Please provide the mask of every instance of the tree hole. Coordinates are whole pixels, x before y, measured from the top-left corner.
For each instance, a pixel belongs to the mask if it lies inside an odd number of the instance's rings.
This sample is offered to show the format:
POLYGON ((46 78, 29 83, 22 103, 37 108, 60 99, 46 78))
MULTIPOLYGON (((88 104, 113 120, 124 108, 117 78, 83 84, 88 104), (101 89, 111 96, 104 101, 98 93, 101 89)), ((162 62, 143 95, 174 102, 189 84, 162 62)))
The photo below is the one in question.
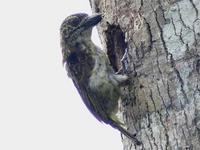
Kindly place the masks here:
POLYGON ((107 50, 107 54, 109 58, 111 64, 113 68, 116 72, 121 68, 121 58, 123 57, 125 50, 127 47, 127 43, 125 41, 125 35, 121 29, 120 26, 112 25, 108 24, 108 27, 106 31, 105 31, 107 42, 106 41, 107 50))

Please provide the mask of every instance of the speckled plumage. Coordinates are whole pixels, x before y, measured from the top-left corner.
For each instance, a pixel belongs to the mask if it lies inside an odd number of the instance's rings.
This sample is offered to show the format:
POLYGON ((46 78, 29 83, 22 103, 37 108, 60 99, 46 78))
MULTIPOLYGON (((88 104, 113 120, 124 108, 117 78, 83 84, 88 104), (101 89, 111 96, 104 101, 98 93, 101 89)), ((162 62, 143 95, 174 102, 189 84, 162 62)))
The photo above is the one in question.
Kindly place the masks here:
POLYGON ((90 111, 98 120, 110 125, 115 128, 119 130, 124 134, 130 138, 134 139, 137 144, 139 143, 135 137, 129 133, 122 127, 122 123, 118 120, 116 114, 118 107, 118 101, 120 97, 120 84, 127 80, 127 76, 123 75, 117 75, 114 71, 110 64, 109 60, 105 52, 99 49, 91 40, 91 35, 92 27, 96 25, 101 19, 101 15, 97 14, 92 16, 87 16, 89 15, 83 13, 79 13, 70 16, 65 19, 61 26, 60 33, 61 31, 61 42, 63 57, 63 63, 64 63, 69 76, 72 80, 85 104, 90 111))

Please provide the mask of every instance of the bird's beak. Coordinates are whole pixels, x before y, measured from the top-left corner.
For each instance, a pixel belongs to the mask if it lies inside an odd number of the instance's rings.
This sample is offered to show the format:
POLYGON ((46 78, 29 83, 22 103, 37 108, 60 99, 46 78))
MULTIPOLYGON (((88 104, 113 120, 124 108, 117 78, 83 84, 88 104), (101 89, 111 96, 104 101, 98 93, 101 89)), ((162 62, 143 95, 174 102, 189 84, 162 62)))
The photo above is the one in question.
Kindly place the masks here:
POLYGON ((100 13, 96 13, 98 14, 95 14, 91 16, 90 16, 85 20, 81 26, 85 28, 89 28, 94 26, 98 24, 102 19, 102 15, 100 13))

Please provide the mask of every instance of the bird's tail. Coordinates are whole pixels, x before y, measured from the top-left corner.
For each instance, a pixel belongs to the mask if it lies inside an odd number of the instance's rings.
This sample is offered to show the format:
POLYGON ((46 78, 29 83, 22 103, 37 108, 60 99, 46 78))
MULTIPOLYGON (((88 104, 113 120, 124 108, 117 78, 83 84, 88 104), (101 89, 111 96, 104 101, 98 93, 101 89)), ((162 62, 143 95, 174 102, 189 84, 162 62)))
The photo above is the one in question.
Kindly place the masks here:
POLYGON ((123 134, 130 139, 137 145, 141 145, 141 142, 135 137, 136 136, 130 133, 120 125, 114 121, 112 123, 112 127, 116 128, 117 129, 123 134))

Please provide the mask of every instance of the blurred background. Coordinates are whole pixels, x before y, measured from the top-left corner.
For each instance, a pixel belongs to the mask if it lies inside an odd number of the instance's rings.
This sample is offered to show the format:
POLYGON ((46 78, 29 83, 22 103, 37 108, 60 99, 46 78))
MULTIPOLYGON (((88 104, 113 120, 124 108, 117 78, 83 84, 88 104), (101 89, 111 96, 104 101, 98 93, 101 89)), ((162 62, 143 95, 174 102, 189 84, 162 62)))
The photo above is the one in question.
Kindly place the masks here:
MULTIPOLYGON (((59 28, 64 18, 71 14, 79 12, 84 12, 91 14, 89 0, 59 0, 55 1, 43 0, 36 0, 32 1, 28 0, 9 0, 1 2, 0 9, 0 70, 0 150, 67 150, 122 150, 121 138, 119 132, 109 126, 99 122, 89 113, 78 94, 62 65, 62 60, 60 44, 59 28)), ((96 30, 93 34, 93 41, 100 46, 96 30)))

